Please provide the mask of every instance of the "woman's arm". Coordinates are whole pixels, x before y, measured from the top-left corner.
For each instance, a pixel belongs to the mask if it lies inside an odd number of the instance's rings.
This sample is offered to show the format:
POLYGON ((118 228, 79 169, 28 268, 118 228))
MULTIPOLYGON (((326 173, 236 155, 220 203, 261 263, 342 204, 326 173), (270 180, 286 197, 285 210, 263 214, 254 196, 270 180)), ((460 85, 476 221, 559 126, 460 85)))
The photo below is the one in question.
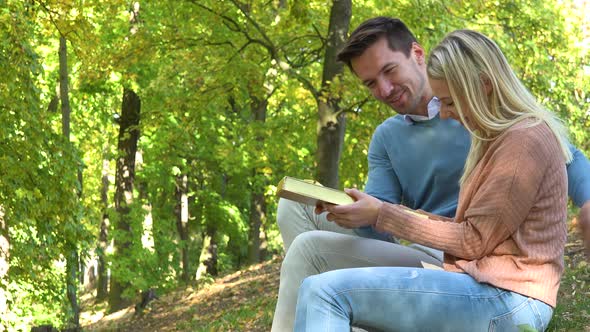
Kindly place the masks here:
POLYGON ((539 189, 543 182, 547 187, 548 180, 562 183, 555 188, 563 188, 563 195, 551 194, 544 199, 551 199, 563 200, 565 209, 565 180, 565 167, 562 156, 556 142, 547 129, 541 130, 537 126, 508 133, 491 146, 470 178, 463 186, 456 218, 458 222, 450 223, 427 219, 421 221, 403 212, 400 208, 393 205, 383 205, 379 212, 376 229, 411 241, 442 250, 452 255, 466 259, 475 259, 487 255, 510 236, 516 232, 540 198, 539 189))

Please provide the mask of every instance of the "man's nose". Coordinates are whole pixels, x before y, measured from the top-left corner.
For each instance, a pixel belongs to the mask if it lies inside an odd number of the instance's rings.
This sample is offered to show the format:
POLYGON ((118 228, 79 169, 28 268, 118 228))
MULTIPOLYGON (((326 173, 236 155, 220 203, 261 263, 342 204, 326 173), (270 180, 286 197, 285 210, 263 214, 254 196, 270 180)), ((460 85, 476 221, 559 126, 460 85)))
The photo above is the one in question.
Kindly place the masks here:
POLYGON ((382 79, 378 81, 378 88, 380 96, 380 97, 384 99, 388 97, 391 93, 393 89, 393 85, 387 80, 386 79, 382 79))
POLYGON ((450 112, 443 107, 443 109, 442 107, 439 113, 440 113, 440 118, 445 120, 451 117, 451 116, 450 112))

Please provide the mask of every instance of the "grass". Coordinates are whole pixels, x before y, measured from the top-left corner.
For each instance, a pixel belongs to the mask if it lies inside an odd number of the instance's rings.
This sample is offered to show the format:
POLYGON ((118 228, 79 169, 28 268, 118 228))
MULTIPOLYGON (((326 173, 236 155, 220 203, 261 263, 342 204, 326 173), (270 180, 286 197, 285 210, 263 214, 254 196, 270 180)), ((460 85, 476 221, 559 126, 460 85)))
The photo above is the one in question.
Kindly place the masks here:
POLYGON ((549 326, 548 331, 579 331, 590 332, 590 267, 585 260, 580 260, 580 258, 570 258, 566 257, 567 266, 565 275, 562 277, 560 289, 558 295, 558 304, 554 312, 553 318, 549 326))

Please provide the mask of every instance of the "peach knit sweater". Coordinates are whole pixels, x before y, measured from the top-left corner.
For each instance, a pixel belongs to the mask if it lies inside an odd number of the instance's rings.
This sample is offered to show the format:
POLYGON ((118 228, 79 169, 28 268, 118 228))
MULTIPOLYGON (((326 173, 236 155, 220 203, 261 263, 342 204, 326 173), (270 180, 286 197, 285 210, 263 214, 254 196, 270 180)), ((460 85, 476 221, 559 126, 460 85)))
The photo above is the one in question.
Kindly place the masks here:
POLYGON ((467 273, 478 281, 483 282, 537 299, 555 307, 557 294, 563 269, 563 256, 566 239, 567 195, 567 176, 563 155, 553 134, 544 123, 534 125, 533 120, 524 120, 510 128, 489 145, 484 155, 461 188, 456 216, 452 219, 432 215, 426 220, 402 211, 396 206, 383 203, 376 225, 376 229, 388 232, 405 239, 445 251, 444 267, 446 271, 467 273))

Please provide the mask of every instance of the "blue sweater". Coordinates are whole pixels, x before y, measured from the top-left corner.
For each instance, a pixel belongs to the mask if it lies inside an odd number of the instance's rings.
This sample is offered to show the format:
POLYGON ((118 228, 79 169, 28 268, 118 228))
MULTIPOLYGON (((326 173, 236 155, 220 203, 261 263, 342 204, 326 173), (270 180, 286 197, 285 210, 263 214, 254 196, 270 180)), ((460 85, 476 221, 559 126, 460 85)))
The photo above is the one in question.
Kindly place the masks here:
MULTIPOLYGON (((470 137, 466 129, 454 120, 441 120, 438 115, 431 120, 409 123, 400 114, 388 119, 378 126, 371 140, 368 155, 369 172, 365 192, 382 200, 394 203, 400 203, 413 209, 420 209, 442 216, 453 217, 456 212, 459 189, 459 180, 461 176, 470 144, 470 137)), ((569 195, 576 205, 580 206, 590 198, 590 162, 576 147, 570 146, 575 159, 567 167, 569 185, 568 189, 569 195)))

